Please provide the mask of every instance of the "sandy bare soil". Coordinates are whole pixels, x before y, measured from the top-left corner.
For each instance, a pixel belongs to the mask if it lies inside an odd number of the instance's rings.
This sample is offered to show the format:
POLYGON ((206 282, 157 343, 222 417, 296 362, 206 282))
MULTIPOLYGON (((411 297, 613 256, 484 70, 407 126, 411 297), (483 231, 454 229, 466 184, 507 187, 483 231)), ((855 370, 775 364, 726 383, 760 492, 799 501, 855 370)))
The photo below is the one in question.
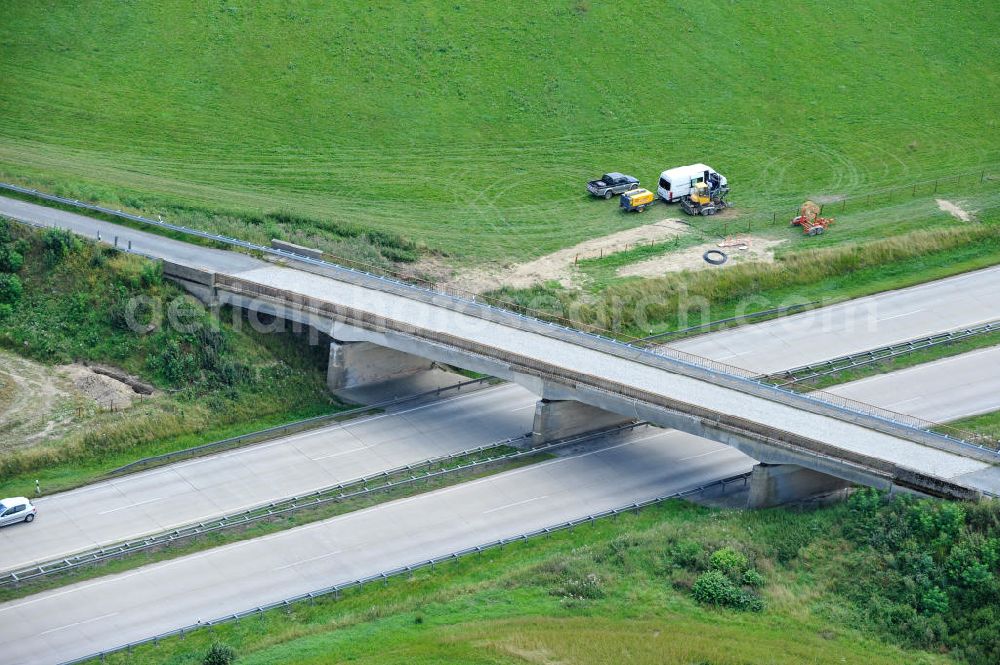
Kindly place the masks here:
POLYGON ((970 222, 973 218, 972 214, 964 209, 960 206, 950 201, 942 199, 935 199, 939 209, 950 214, 957 219, 964 222, 970 222))
POLYGON ((774 258, 773 248, 787 241, 783 239, 776 240, 749 236, 744 236, 738 239, 744 241, 736 246, 720 246, 728 243, 713 242, 694 246, 622 267, 617 272, 618 276, 625 277, 637 276, 642 277, 656 277, 667 273, 685 270, 722 269, 748 261, 773 262, 774 258), (727 262, 718 266, 712 265, 704 261, 703 254, 709 250, 719 250, 725 252, 729 258, 727 262))
POLYGON ((27 447, 48 439, 60 437, 83 424, 91 416, 101 410, 128 408, 139 396, 131 387, 110 377, 95 373, 92 369, 78 364, 56 367, 51 367, 25 359, 11 353, 0 351, 0 451, 27 447))
POLYGON ((92 368, 78 364, 72 364, 59 368, 72 383, 75 389, 94 402, 98 407, 108 410, 119 410, 131 406, 140 396, 132 387, 123 382, 109 376, 97 373, 92 368))
POLYGON ((685 233, 689 227, 679 219, 665 218, 646 225, 585 241, 572 247, 561 250, 526 263, 493 269, 479 268, 461 271, 444 285, 479 293, 492 290, 502 285, 516 288, 526 288, 538 283, 557 281, 567 287, 573 285, 575 277, 574 265, 576 260, 596 257, 626 250, 640 244, 663 241, 685 233))
POLYGON ((82 398, 74 389, 71 382, 54 369, 5 352, 0 352, 0 379, 4 384, 5 399, 0 406, 0 450, 24 447, 43 439, 64 432, 72 420, 77 407, 83 404, 82 398))

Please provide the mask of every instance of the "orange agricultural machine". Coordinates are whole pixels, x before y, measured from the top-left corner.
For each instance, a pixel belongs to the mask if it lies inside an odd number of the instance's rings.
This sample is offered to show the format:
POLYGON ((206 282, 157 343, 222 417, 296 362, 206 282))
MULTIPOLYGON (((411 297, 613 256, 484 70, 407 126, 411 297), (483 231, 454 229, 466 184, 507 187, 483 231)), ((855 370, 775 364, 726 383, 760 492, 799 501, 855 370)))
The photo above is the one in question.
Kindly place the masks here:
POLYGON ((806 201, 801 207, 799 216, 795 217, 791 222, 791 226, 801 226, 803 230, 804 234, 812 236, 823 234, 827 227, 833 224, 834 218, 824 218, 819 216, 821 211, 820 206, 811 201, 806 201))

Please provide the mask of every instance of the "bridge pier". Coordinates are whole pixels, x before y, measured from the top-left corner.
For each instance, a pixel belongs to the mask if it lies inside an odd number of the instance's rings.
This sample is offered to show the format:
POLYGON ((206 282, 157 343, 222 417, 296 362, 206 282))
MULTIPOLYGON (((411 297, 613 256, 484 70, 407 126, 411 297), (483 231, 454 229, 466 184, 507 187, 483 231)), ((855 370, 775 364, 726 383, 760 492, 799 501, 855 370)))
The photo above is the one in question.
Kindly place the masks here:
POLYGON ((750 481, 750 487, 747 507, 751 509, 767 508, 807 499, 843 489, 851 484, 845 480, 793 464, 771 464, 761 463, 754 466, 750 481))
POLYGON ((431 360, 367 342, 345 342, 336 340, 330 344, 327 378, 327 386, 332 391, 344 390, 406 376, 431 368, 433 364, 431 360))
POLYGON ((633 422, 633 419, 573 400, 556 400, 542 399, 536 403, 532 433, 532 444, 537 445, 556 440, 606 429, 633 422))

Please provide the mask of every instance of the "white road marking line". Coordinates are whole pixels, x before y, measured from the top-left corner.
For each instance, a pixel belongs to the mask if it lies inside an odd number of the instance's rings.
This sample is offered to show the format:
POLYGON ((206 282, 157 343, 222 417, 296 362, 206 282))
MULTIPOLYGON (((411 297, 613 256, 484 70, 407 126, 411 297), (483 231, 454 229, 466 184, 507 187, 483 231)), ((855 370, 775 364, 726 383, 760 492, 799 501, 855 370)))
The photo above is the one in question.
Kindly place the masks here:
POLYGON ((878 318, 875 322, 880 322, 900 318, 925 311, 924 309, 919 309, 908 312, 891 316, 878 318))
POLYGON ((59 627, 50 629, 42 632, 40 635, 46 635, 51 633, 78 626, 91 623, 117 615, 118 612, 108 614, 86 620, 69 624, 59 627))
POLYGON ((276 570, 283 570, 304 564, 330 557, 341 553, 341 550, 336 551, 325 554, 307 559, 282 566, 275 569, 276 570))
POLYGON ((471 399, 505 389, 510 389, 513 384, 502 384, 494 387, 486 388, 444 399, 440 399, 426 404, 399 411, 394 411, 351 419, 320 428, 279 438, 275 440, 209 456, 179 462, 155 469, 135 474, 130 478, 94 484, 72 491, 80 494, 97 490, 118 484, 141 481, 142 479, 164 474, 173 473, 181 477, 180 471, 188 467, 264 450, 304 438, 347 429, 382 419, 406 414, 463 399, 471 399))
POLYGON ((370 448, 366 446, 359 447, 350 449, 317 457, 311 457, 310 459, 313 461, 317 461, 331 458, 349 454, 356 452, 367 450, 370 448))
POLYGON ((116 512, 123 510, 140 506, 152 503, 163 499, 163 497, 158 497, 152 499, 123 506, 99 512, 98 515, 104 515, 116 512))
POLYGON ((725 446, 720 448, 696 455, 691 456, 679 459, 678 462, 681 462, 699 458, 725 451, 734 451, 737 449, 727 446, 725 446))
POLYGON ((888 408, 894 408, 904 404, 907 404, 912 402, 919 401, 923 400, 925 398, 922 396, 912 398, 892 403, 888 405, 888 408))
POLYGON ((498 507, 489 510, 483 511, 483 515, 529 503, 534 501, 543 499, 547 498, 547 495, 543 496, 535 497, 498 507))
POLYGON ((531 404, 513 409, 510 411, 515 412, 516 412, 529 409, 535 409, 537 404, 533 402, 531 404))

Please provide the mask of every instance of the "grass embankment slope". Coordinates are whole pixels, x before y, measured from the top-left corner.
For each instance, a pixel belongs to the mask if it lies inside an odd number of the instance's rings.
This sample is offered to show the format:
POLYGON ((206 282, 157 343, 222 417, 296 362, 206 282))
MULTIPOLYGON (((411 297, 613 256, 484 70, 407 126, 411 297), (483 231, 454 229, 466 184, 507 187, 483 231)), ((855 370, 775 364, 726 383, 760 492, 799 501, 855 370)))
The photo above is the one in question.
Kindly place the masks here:
MULTIPOLYGON (((582 183, 605 170, 626 170, 651 185, 664 167, 704 160, 731 177, 735 200, 744 210, 798 204, 803 197, 852 193, 1000 163, 996 113, 1000 82, 995 66, 1000 15, 991 3, 861 2, 838 8, 823 2, 636 2, 628 6, 573 0, 555 2, 354 4, 265 0, 224 3, 86 2, 15 3, 5 7, 0 36, 0 175, 71 194, 167 215, 176 220, 260 240, 277 235, 345 250, 338 226, 357 224, 449 252, 457 263, 524 259, 644 221, 587 200, 582 183), (284 209, 300 216, 290 220, 259 214, 284 209)), ((374 237, 375 254, 386 238, 374 237)))
POLYGON ((81 361, 114 365, 152 383, 162 393, 118 412, 101 411, 92 404, 70 415, 81 422, 69 435, 53 440, 39 437, 0 451, 0 495, 31 494, 37 478, 46 492, 84 482, 105 471, 144 456, 158 454, 300 418, 334 411, 338 406, 325 390, 325 353, 322 346, 311 346, 304 335, 261 333, 226 309, 217 323, 192 299, 180 300, 184 293, 162 279, 158 264, 80 240, 62 231, 37 231, 0 219, 0 346, 49 366, 81 361))
POLYGON ((341 600, 323 599, 171 640, 107 659, 109 663, 198 663, 213 640, 236 647, 237 665, 314 664, 340 662, 419 665, 664 664, 841 663, 993 663, 1000 654, 1000 593, 996 582, 1000 569, 1000 517, 995 506, 899 500, 884 504, 873 492, 862 491, 846 503, 816 510, 718 511, 677 502, 505 548, 378 585, 344 594, 341 600))

